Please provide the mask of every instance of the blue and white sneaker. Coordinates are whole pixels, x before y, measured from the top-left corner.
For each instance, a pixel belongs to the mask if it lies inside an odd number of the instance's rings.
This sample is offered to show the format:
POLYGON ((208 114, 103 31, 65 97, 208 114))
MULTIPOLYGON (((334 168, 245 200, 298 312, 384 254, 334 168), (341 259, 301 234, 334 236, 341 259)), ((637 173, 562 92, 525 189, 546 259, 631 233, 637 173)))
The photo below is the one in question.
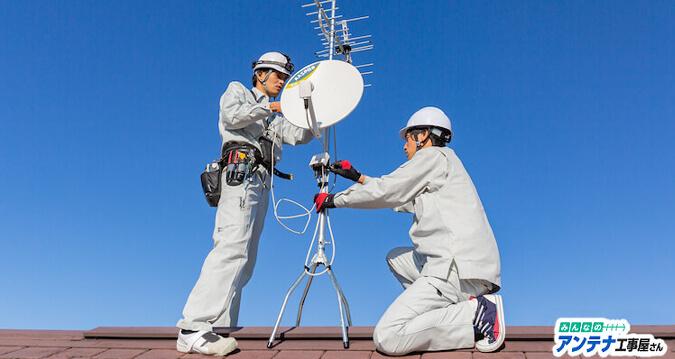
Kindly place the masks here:
POLYGON ((481 352, 493 352, 499 349, 503 343, 506 335, 505 327, 503 303, 501 295, 490 294, 476 297, 478 304, 474 321, 474 332, 478 338, 475 345, 476 349, 481 352))

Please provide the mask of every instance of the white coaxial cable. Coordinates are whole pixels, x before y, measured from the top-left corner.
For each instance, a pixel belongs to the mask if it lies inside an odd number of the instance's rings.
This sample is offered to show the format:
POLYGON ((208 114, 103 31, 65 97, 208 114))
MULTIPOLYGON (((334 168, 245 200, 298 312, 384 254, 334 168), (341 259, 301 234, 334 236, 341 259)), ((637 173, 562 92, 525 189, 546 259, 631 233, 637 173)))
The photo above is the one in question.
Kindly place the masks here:
MULTIPOLYGON (((312 239, 307 251, 305 262, 305 273, 310 276, 319 276, 325 274, 329 270, 333 263, 336 255, 336 245, 335 240, 333 234, 329 216, 326 213, 325 217, 330 236, 330 242, 323 243, 332 245, 331 258, 328 264, 324 264, 325 269, 318 273, 313 273, 309 272, 309 268, 310 256, 312 252, 312 249, 316 240, 317 233, 319 232, 319 227, 322 221, 318 220, 313 234, 312 239)), ((322 168, 322 178, 324 174, 325 176, 324 168, 322 168)), ((323 190, 323 185, 320 190, 323 190)))
POLYGON ((274 150, 276 146, 277 135, 276 131, 272 130, 273 138, 271 149, 271 163, 270 170, 273 173, 269 173, 270 179, 270 189, 273 205, 273 211, 275 218, 279 224, 287 230, 295 234, 301 235, 305 233, 311 221, 312 211, 315 207, 308 209, 304 206, 296 201, 286 198, 281 198, 277 202, 274 189, 274 176, 273 172, 275 164, 274 150), (287 202, 293 204, 301 209, 301 213, 299 214, 284 216, 280 216, 278 213, 278 206, 283 202, 287 202), (289 219, 299 218, 307 216, 306 222, 302 231, 295 230, 287 226, 282 220, 289 219))

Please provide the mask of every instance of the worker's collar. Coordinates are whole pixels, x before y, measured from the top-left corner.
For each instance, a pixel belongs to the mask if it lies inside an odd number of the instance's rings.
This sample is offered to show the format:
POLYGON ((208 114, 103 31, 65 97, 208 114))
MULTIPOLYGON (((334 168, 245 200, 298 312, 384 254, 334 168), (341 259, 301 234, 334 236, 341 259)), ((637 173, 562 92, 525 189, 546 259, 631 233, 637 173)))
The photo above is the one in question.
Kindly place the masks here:
POLYGON ((254 98, 258 103, 263 98, 270 98, 261 91, 255 87, 253 87, 252 90, 253 96, 254 94, 254 98))

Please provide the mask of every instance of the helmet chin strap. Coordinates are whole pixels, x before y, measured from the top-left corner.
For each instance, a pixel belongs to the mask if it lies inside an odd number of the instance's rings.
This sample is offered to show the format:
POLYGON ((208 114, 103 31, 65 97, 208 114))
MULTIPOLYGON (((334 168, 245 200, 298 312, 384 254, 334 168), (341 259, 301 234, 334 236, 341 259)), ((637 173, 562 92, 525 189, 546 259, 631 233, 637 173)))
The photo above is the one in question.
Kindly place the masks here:
POLYGON ((266 94, 269 98, 269 91, 266 84, 267 81, 272 72, 272 69, 268 69, 268 70, 265 76, 261 81, 260 79, 261 84, 262 84, 265 91, 265 96, 266 94))
POLYGON ((419 151, 422 147, 426 145, 426 144, 430 139, 430 133, 431 132, 427 131, 427 136, 421 143, 418 139, 419 135, 415 136, 416 151, 419 151))

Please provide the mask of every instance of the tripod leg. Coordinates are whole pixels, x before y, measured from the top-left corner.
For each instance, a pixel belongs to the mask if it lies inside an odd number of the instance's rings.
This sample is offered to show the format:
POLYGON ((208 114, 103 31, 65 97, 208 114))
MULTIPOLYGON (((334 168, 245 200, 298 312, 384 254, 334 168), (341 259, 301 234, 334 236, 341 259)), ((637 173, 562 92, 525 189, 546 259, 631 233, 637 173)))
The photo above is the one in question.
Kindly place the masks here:
MULTIPOLYGON (((302 314, 304 303, 308 294, 313 278, 313 276, 308 276, 308 280, 304 289, 304 291, 299 304, 299 307, 296 320, 296 327, 300 326, 300 325, 302 314)), ((309 271, 313 274, 317 272, 316 271, 318 264, 314 263, 311 267, 309 271)))
POLYGON ((349 348, 349 341, 347 333, 347 329, 345 321, 345 315, 343 309, 343 298, 340 291, 339 286, 335 277, 329 266, 327 271, 336 292, 339 307, 340 315, 341 326, 343 339, 343 344, 345 349, 349 348))
MULTIPOLYGON (((338 292, 342 300, 345 309, 348 326, 352 326, 352 324, 349 306, 346 298, 336 278, 335 279, 335 284, 337 287, 338 292)), ((334 276, 335 276, 333 272, 332 274, 334 276)))
POLYGON ((341 294, 346 313, 347 321, 348 326, 352 326, 352 323, 350 311, 348 303, 343 293, 341 291, 341 294))
POLYGON ((268 348, 271 348, 276 336, 276 333, 280 324, 287 303, 290 296, 294 291, 300 283, 306 274, 304 270, 303 271, 288 290, 283 302, 276 322, 274 328, 267 345, 268 348))

